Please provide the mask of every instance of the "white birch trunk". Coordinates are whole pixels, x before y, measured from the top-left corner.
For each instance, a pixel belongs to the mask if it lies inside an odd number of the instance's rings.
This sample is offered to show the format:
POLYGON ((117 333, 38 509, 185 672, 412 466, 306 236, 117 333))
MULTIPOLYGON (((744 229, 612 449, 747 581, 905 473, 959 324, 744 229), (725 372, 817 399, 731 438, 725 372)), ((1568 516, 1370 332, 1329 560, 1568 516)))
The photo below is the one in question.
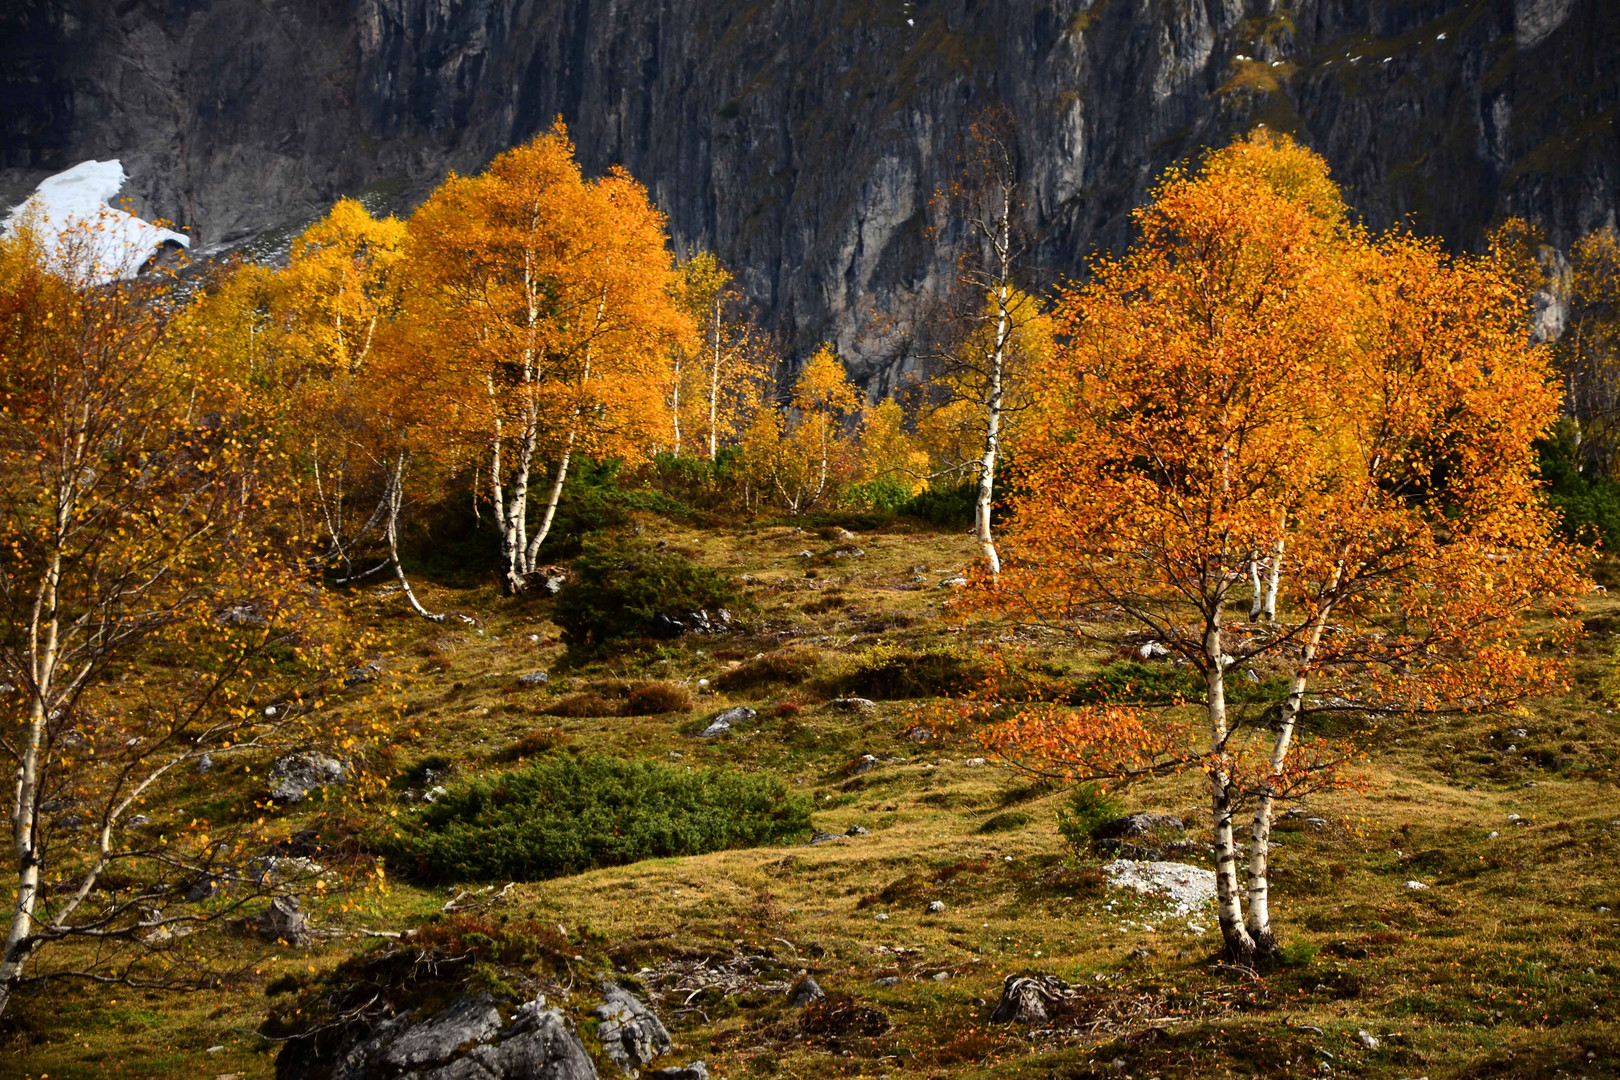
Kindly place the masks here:
POLYGON ((718 392, 720 381, 721 357, 720 324, 720 302, 717 294, 713 307, 711 325, 711 343, 712 349, 709 396, 709 437, 708 441, 709 457, 711 462, 716 459, 718 446, 718 392))
POLYGON ((1224 689, 1225 668, 1220 612, 1218 607, 1205 635, 1205 656, 1207 664, 1208 718, 1213 759, 1210 771, 1214 845, 1216 854, 1216 887, 1219 922, 1228 959, 1246 964, 1253 960, 1255 945, 1244 925, 1242 898, 1237 875, 1237 854, 1233 831, 1233 817, 1236 807, 1224 747, 1229 732, 1224 689))
POLYGON ((390 473, 387 495, 388 507, 386 522, 386 535, 390 556, 398 582, 412 609, 421 616, 433 622, 444 622, 447 615, 431 613, 420 603, 410 583, 401 563, 398 550, 398 522, 402 503, 403 481, 407 460, 406 453, 402 449, 397 455, 390 473))

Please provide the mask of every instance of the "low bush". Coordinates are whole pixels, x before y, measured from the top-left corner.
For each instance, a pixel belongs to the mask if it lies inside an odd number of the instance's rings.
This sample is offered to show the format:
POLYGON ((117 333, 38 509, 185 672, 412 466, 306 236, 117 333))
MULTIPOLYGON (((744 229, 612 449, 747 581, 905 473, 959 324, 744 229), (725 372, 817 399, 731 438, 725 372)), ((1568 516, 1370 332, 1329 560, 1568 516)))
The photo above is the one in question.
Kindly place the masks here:
POLYGON ((968 483, 953 487, 923 490, 893 508, 897 514, 916 518, 937 525, 964 525, 972 522, 978 491, 977 483, 968 483))
POLYGON ((808 831, 811 807, 806 796, 789 792, 779 780, 726 769, 684 771, 653 763, 602 756, 576 758, 565 755, 542 760, 525 768, 459 786, 412 816, 394 845, 402 863, 427 881, 540 880, 653 857, 682 856, 783 841, 808 831))
POLYGON ((1065 803, 1057 812, 1058 830, 1075 851, 1083 854, 1089 852, 1097 829, 1106 822, 1122 815, 1125 807, 1096 784, 1087 782, 1074 788, 1065 803))
POLYGON ((625 708, 625 716, 646 716, 689 711, 695 706, 695 700, 689 689, 677 684, 659 681, 645 684, 631 689, 625 708))
POLYGON ((1012 831, 1025 827, 1034 821, 1033 816, 1025 812, 1014 811, 998 814, 988 819, 980 825, 976 832, 983 834, 992 834, 1000 832, 1012 831))
POLYGON ((1191 668, 1175 666, 1169 663, 1148 664, 1135 661, 1117 661, 1106 666, 1088 681, 1076 687, 1068 697, 1071 704, 1092 704, 1104 702, 1166 702, 1181 698, 1190 701, 1198 701, 1205 691, 1204 683, 1191 668))
POLYGON ((589 718, 621 715, 623 702, 594 691, 589 691, 564 697, 541 710, 546 715, 568 718, 589 718))
POLYGON ((513 761, 538 756, 565 745, 569 737, 557 728, 537 728, 525 734, 511 744, 495 753, 492 759, 496 761, 513 761))
POLYGON ((715 686, 725 690, 747 690, 770 684, 796 685, 803 682, 813 674, 821 659, 821 655, 812 649, 800 646, 776 650, 744 663, 721 674, 715 680, 715 686))
POLYGON ((637 638, 672 635, 677 632, 666 619, 701 610, 712 612, 738 604, 739 595, 734 585, 722 575, 668 552, 661 552, 644 543, 611 547, 588 547, 573 563, 575 577, 557 594, 551 618, 562 628, 562 639, 570 648, 586 651, 637 638))
POLYGON ((858 656, 852 669, 839 680, 837 689, 841 694, 876 699, 896 699, 961 696, 968 693, 984 680, 986 673, 980 665, 950 650, 932 647, 919 652, 881 645, 858 656))

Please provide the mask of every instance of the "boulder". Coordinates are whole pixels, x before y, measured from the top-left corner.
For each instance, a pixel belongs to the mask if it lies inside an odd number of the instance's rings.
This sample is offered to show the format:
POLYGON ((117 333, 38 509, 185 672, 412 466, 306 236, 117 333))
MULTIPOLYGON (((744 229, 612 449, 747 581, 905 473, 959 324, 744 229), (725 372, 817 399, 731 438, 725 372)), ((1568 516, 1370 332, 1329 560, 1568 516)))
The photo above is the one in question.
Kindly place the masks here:
POLYGON ((549 672, 542 670, 538 670, 525 673, 519 676, 518 681, 521 686, 535 686, 544 685, 549 682, 549 672))
POLYGON ((840 711, 853 712, 865 714, 876 711, 877 707, 876 703, 872 700, 860 697, 837 698, 830 702, 831 707, 840 711))
POLYGON ((1215 875, 1213 871, 1182 863, 1162 861, 1134 861, 1121 859, 1106 864, 1101 868, 1111 888, 1128 888, 1150 898, 1166 901, 1175 915, 1186 916, 1206 907, 1215 899, 1215 875))
POLYGON ((825 993, 813 976, 807 976, 796 984, 790 992, 790 1003, 793 1007, 802 1008, 817 999, 825 997, 825 993))
POLYGON ((603 981, 602 986, 604 1000, 592 1012, 599 1022, 598 1033, 605 1054, 625 1075, 634 1076, 642 1068, 673 1049, 671 1037, 659 1019, 635 996, 611 981, 603 981))
POLYGON ((421 1017, 410 1011, 353 1034, 335 1048, 312 1036, 290 1041, 276 1059, 277 1080, 298 1080, 330 1071, 332 1080, 597 1080, 598 1075, 585 1048, 559 1012, 546 1008, 543 996, 519 1006, 507 1024, 489 996, 458 1000, 433 1016, 421 1017))
POLYGON ((1146 836, 1162 830, 1185 831, 1185 824, 1181 819, 1170 815, 1147 813, 1136 813, 1112 819, 1100 824, 1094 831, 1094 838, 1101 840, 1146 836))
POLYGON ((301 904, 296 896, 274 897, 268 908, 260 916, 250 921, 261 937, 268 941, 285 941, 288 945, 299 946, 306 945, 310 938, 307 918, 301 911, 301 904))
POLYGON ((990 1018, 993 1023, 1019 1023, 1030 1025, 1047 1022, 1058 1004, 1070 996, 1072 992, 1070 985, 1055 976, 1047 975, 1011 974, 1004 979, 1002 995, 990 1018))
POLYGON ((706 1065, 701 1061, 696 1061, 687 1066, 677 1066, 667 1067, 643 1074, 650 1080, 710 1080, 706 1065))
POLYGON ((347 688, 375 681, 383 669, 377 661, 369 661, 363 664, 352 667, 345 672, 344 683, 347 688))
POLYGON ((277 803, 292 804, 301 801, 310 791, 330 785, 344 783, 348 775, 342 763, 320 752, 306 752, 288 755, 276 761, 270 773, 270 795, 277 803))

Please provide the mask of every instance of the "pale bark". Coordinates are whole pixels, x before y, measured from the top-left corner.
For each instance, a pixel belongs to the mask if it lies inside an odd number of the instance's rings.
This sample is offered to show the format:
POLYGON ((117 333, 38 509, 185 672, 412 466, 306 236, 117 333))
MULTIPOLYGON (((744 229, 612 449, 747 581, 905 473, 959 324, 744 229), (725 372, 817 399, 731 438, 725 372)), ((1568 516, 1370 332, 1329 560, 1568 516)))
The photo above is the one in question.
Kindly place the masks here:
POLYGON ((709 458, 711 462, 716 459, 718 447, 718 399, 720 380, 721 358, 720 313, 721 305, 718 293, 712 307, 711 334, 712 360, 711 364, 709 398, 709 458))
POLYGON ((1237 875, 1237 854, 1232 822, 1236 807, 1231 775, 1226 765, 1225 743, 1229 733, 1224 687, 1225 659, 1219 606, 1206 629, 1204 649, 1207 666, 1208 716, 1212 754, 1210 772, 1214 846, 1216 854, 1216 887, 1219 922, 1228 959, 1247 964, 1254 956, 1255 944, 1244 924, 1242 898, 1237 875))
MULTIPOLYGON (((1275 785, 1283 770, 1296 733, 1311 666, 1317 655, 1324 630, 1334 604, 1329 602, 1322 605, 1309 624, 1302 645, 1301 656, 1283 703, 1278 732, 1269 760, 1270 776, 1258 792, 1253 824, 1249 868, 1247 928, 1259 953, 1264 957, 1274 954, 1277 946, 1269 915, 1269 846, 1275 800, 1275 785)), ((1342 577, 1342 565, 1335 569, 1328 591, 1336 590, 1342 577)))
POLYGON ((419 601, 401 563, 398 550, 398 524, 403 497, 403 480, 407 462, 407 455, 402 449, 397 455, 390 473, 387 495, 386 535, 389 547, 389 552, 398 583, 412 608, 419 615, 433 622, 445 622, 447 615, 431 613, 419 601))
POLYGON ((991 527, 995 476, 1000 447, 1000 432, 1004 399, 1004 373, 1007 345, 1010 334, 1009 287, 1004 277, 997 290, 997 307, 996 326, 986 407, 986 443, 980 466, 979 486, 975 506, 975 536, 993 576, 999 576, 1001 566, 991 527))
POLYGON ((679 350, 676 349, 673 367, 673 385, 671 400, 671 409, 673 432, 673 455, 678 458, 681 450, 682 434, 680 420, 680 400, 681 366, 679 350))

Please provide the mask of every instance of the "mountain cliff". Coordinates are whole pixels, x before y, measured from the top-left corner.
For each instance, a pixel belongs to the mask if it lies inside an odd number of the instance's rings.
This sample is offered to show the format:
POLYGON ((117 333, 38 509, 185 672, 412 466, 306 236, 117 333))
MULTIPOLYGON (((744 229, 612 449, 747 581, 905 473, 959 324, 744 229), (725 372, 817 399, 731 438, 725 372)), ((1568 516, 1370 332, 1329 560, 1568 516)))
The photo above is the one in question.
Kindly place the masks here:
POLYGON ((1613 220, 1620 193, 1620 5, 1603 0, 435 0, 11 0, 0 18, 0 196, 15 203, 42 177, 88 158, 121 158, 137 210, 181 223, 203 249, 307 221, 340 194, 367 193, 386 205, 408 207, 450 170, 469 171, 563 115, 591 171, 620 162, 650 187, 680 245, 712 247, 736 272, 764 316, 797 350, 831 337, 858 373, 881 384, 905 352, 905 312, 950 273, 946 236, 928 230, 929 197, 956 172, 958 134, 986 104, 1004 103, 1015 117, 1038 260, 1051 274, 1075 273, 1093 251, 1117 249, 1128 236, 1128 213, 1164 166, 1260 122, 1289 130, 1323 153, 1370 225, 1406 222, 1462 248, 1478 247, 1491 223, 1512 212, 1537 220, 1557 246, 1613 220))

